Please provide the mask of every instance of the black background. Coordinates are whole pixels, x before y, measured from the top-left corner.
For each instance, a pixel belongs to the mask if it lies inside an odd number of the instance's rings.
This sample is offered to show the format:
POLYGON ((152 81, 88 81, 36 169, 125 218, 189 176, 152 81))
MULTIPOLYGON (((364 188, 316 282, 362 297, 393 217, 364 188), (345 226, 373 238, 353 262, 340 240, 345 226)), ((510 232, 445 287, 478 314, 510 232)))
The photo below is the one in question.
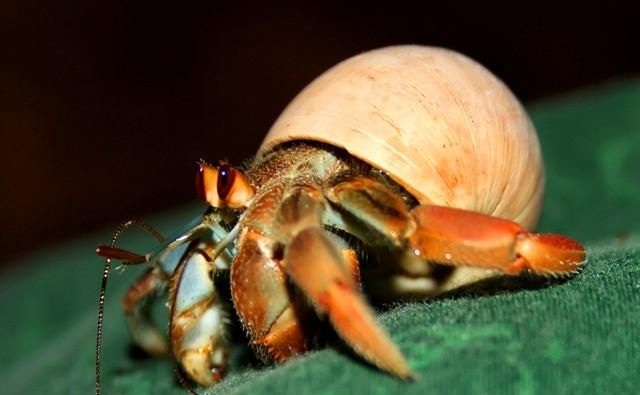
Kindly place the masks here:
POLYGON ((28 0, 0 4, 0 221, 0 265, 8 264, 20 255, 127 218, 149 215, 171 206, 194 199, 194 162, 201 157, 214 161, 225 158, 237 163, 254 153, 267 129, 290 99, 313 78, 336 62, 362 51, 391 44, 412 43, 449 47, 472 56, 500 76, 525 103, 609 80, 637 76, 640 71, 639 10, 608 3, 599 7, 553 3, 480 3, 468 6, 461 2, 413 5, 398 2, 379 5, 312 3, 307 6, 234 6, 192 2, 96 1, 63 0, 46 3, 28 0))

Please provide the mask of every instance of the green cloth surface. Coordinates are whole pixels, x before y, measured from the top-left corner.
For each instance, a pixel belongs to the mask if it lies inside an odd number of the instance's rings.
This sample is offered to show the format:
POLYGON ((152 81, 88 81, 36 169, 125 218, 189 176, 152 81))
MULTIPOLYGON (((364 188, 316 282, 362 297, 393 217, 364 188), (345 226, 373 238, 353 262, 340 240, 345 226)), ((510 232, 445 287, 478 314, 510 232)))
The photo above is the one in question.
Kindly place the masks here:
MULTIPOLYGON (((221 384, 201 393, 222 394, 555 394, 640 394, 640 81, 622 81, 529 106, 540 135, 547 168, 547 189, 544 215, 539 230, 566 234, 585 243, 588 248, 588 264, 581 274, 567 281, 536 280, 524 278, 491 280, 446 296, 421 303, 397 305, 379 317, 420 378, 407 384, 373 368, 338 345, 320 350, 278 366, 264 366, 237 356, 229 375, 221 384)), ((0 279, 0 394, 88 394, 93 392, 96 310, 102 263, 93 253, 95 246, 110 240, 111 228, 56 248, 34 253, 0 279)), ((131 345, 118 300, 139 270, 129 268, 124 274, 113 274, 108 288, 103 359, 103 389, 105 394, 181 394, 185 391, 176 384, 169 361, 140 358, 130 352, 131 345)), ((192 206, 150 219, 165 234, 179 228, 200 212, 202 206, 192 206)), ((124 245, 141 252, 153 244, 145 234, 129 232, 124 245)))

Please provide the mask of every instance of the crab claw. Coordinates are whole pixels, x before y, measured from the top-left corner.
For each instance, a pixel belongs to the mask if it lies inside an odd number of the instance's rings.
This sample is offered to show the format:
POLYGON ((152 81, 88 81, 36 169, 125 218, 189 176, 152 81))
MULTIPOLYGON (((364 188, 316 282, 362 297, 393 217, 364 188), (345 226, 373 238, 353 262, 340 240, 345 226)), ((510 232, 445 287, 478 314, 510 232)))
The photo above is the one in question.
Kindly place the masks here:
MULTIPOLYGON (((522 257, 525 261, 523 269, 527 268, 535 272, 543 274, 547 273, 552 274, 573 273, 580 269, 585 260, 585 254, 583 246, 574 240, 564 236, 555 234, 536 234, 526 233, 519 236, 515 246, 516 255, 522 257)), ((516 265, 511 268, 518 272, 519 267, 516 265)))
POLYGON ((288 274, 313 302, 314 306, 319 313, 326 313, 339 336, 357 353, 376 366, 404 379, 411 379, 413 375, 400 351, 376 321, 373 312, 359 291, 341 253, 322 229, 318 227, 308 227, 296 234, 287 248, 285 255, 285 264, 288 274))
POLYGON ((506 273, 515 274, 527 270, 544 275, 565 275, 575 273, 585 262, 584 247, 574 240, 564 236, 553 234, 532 234, 515 222, 469 211, 439 206, 423 205, 411 210, 417 224, 417 230, 409 237, 408 242, 415 254, 427 260, 450 265, 463 265, 500 270, 506 273))

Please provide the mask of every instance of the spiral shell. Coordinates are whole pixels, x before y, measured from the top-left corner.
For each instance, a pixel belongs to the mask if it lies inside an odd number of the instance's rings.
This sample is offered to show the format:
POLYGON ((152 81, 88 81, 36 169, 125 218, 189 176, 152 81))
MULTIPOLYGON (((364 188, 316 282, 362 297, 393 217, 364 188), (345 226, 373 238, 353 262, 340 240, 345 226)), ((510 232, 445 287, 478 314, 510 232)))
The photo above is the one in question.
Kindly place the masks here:
POLYGON ((544 173, 540 148, 535 130, 523 107, 506 86, 481 65, 465 56, 447 49, 418 46, 394 46, 367 52, 343 61, 323 74, 304 89, 287 107, 269 131, 260 149, 259 154, 283 142, 294 140, 312 140, 332 144, 382 170, 424 204, 428 203, 466 209, 517 221, 527 228, 534 227, 539 217, 544 186, 544 173))

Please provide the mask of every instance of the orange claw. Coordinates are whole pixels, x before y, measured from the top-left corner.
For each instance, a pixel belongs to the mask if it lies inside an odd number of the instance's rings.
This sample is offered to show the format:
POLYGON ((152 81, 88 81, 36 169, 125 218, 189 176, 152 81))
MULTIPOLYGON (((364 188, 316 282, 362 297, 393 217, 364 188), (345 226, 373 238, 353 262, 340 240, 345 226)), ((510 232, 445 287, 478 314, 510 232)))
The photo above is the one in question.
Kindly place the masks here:
POLYGON ((538 273, 560 274, 577 272, 585 260, 585 254, 583 246, 574 240, 561 235, 551 234, 523 234, 518 237, 515 248, 516 255, 524 258, 527 263, 527 268, 538 273))
POLYGON ((287 271, 294 281, 314 303, 317 311, 327 314, 335 330, 340 336, 353 350, 378 367, 404 379, 411 379, 413 376, 402 354, 375 320, 373 312, 359 291, 351 268, 342 260, 343 254, 335 248, 322 229, 311 227, 300 231, 289 245, 285 257, 287 271))
POLYGON ((460 265, 502 270, 506 273, 515 274, 527 269, 540 274, 560 275, 573 273, 578 270, 585 260, 584 247, 568 237, 552 234, 532 234, 515 222, 464 210, 438 206, 423 205, 415 208, 412 212, 417 223, 417 229, 408 239, 410 247, 414 249, 415 254, 425 259, 443 264, 460 265))

